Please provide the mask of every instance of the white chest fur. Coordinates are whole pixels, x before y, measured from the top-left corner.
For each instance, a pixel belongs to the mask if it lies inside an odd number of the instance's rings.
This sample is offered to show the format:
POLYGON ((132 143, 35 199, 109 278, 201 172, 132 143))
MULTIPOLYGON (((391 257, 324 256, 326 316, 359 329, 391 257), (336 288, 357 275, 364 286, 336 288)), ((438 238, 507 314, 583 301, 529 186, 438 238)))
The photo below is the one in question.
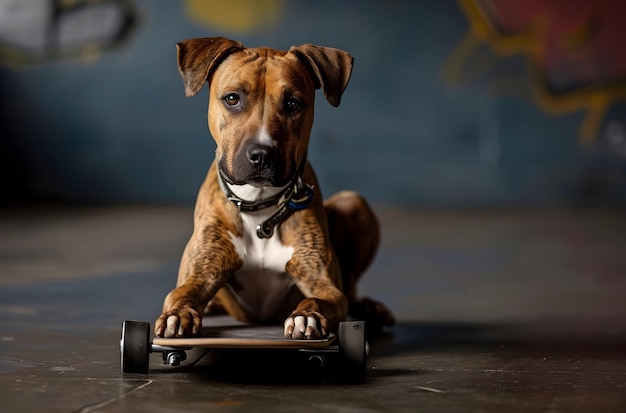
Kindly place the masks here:
POLYGON ((232 291, 241 305, 253 316, 262 320, 267 320, 285 317, 284 313, 293 307, 302 297, 290 276, 286 273, 285 268, 293 253, 293 248, 283 245, 276 230, 271 238, 261 239, 256 234, 256 227, 270 216, 276 209, 268 208, 259 211, 240 213, 244 228, 243 236, 239 237, 231 234, 231 240, 244 265, 232 276, 227 285, 232 291))

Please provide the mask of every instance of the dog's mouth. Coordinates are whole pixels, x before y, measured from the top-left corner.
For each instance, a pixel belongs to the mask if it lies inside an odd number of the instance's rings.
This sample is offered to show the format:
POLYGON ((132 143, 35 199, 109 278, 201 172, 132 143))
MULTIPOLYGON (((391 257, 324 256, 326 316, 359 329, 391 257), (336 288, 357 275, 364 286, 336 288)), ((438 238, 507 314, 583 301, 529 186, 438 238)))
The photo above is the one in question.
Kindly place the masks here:
POLYGON ((255 171, 251 171, 247 174, 240 176, 237 174, 232 174, 220 165, 218 169, 221 177, 223 181, 231 185, 250 185, 257 188, 264 187, 283 187, 293 181, 295 174, 283 174, 286 176, 278 176, 274 170, 270 169, 266 169, 255 171))
POLYGON ((248 180, 247 183, 248 184, 255 187, 276 187, 281 186, 273 181, 265 178, 259 177, 253 177, 248 180))
POLYGON ((250 176, 245 180, 244 184, 251 185, 255 187, 281 187, 287 184, 288 181, 277 179, 273 171, 262 171, 262 173, 250 176))

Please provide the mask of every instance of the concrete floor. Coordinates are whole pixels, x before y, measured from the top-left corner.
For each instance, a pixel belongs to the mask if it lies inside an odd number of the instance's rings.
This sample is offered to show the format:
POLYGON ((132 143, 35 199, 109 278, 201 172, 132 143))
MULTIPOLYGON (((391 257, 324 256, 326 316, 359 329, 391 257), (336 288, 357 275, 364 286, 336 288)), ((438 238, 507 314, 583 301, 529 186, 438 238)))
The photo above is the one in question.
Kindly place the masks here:
POLYGON ((125 375, 120 372, 118 345, 123 319, 155 320, 165 293, 174 285, 179 257, 191 229, 191 208, 32 208, 4 211, 0 218, 0 412, 203 412, 208 411, 459 412, 555 412, 624 411, 626 395, 626 212, 597 211, 422 212, 379 207, 385 240, 377 260, 362 283, 362 292, 387 302, 400 320, 397 326, 372 343, 365 385, 347 385, 305 380, 294 365, 280 360, 280 353, 264 354, 260 359, 244 353, 192 354, 190 367, 176 369, 161 367, 158 354, 153 356, 149 375, 125 375))

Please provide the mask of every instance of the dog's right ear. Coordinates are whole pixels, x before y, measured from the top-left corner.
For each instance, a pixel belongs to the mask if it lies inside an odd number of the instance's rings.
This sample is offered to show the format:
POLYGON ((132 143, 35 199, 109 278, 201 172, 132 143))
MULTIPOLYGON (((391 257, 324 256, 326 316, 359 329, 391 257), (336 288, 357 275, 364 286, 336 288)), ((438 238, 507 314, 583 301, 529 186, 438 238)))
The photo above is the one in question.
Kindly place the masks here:
POLYGON ((235 51, 244 49, 244 46, 239 42, 221 37, 211 37, 209 38, 199 38, 186 40, 177 44, 177 54, 178 68, 184 83, 186 96, 191 97, 198 93, 220 63, 229 55, 235 51))

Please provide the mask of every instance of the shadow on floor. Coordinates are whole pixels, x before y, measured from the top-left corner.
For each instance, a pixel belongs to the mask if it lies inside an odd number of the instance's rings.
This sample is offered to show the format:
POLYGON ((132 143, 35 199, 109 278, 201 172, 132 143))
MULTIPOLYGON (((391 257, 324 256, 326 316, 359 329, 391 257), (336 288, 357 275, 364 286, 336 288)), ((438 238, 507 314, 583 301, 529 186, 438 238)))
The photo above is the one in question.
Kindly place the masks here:
MULTIPOLYGON (((431 370, 453 370, 462 366, 465 371, 493 369, 494 364, 506 369, 559 371, 587 366, 601 366, 605 369, 620 370, 619 366, 611 367, 612 361, 626 357, 626 336, 619 334, 602 334, 588 335, 583 332, 563 333, 553 328, 513 323, 483 324, 440 322, 401 322, 386 333, 370 340, 371 352, 367 361, 367 381, 393 377, 397 378, 428 375, 431 370)), ((186 373, 200 380, 247 384, 289 385, 342 384, 331 365, 323 368, 309 362, 306 356, 297 351, 283 350, 252 350, 232 349, 210 350, 195 349, 190 351, 188 361, 181 367, 173 367, 153 365, 152 374, 186 373)))

